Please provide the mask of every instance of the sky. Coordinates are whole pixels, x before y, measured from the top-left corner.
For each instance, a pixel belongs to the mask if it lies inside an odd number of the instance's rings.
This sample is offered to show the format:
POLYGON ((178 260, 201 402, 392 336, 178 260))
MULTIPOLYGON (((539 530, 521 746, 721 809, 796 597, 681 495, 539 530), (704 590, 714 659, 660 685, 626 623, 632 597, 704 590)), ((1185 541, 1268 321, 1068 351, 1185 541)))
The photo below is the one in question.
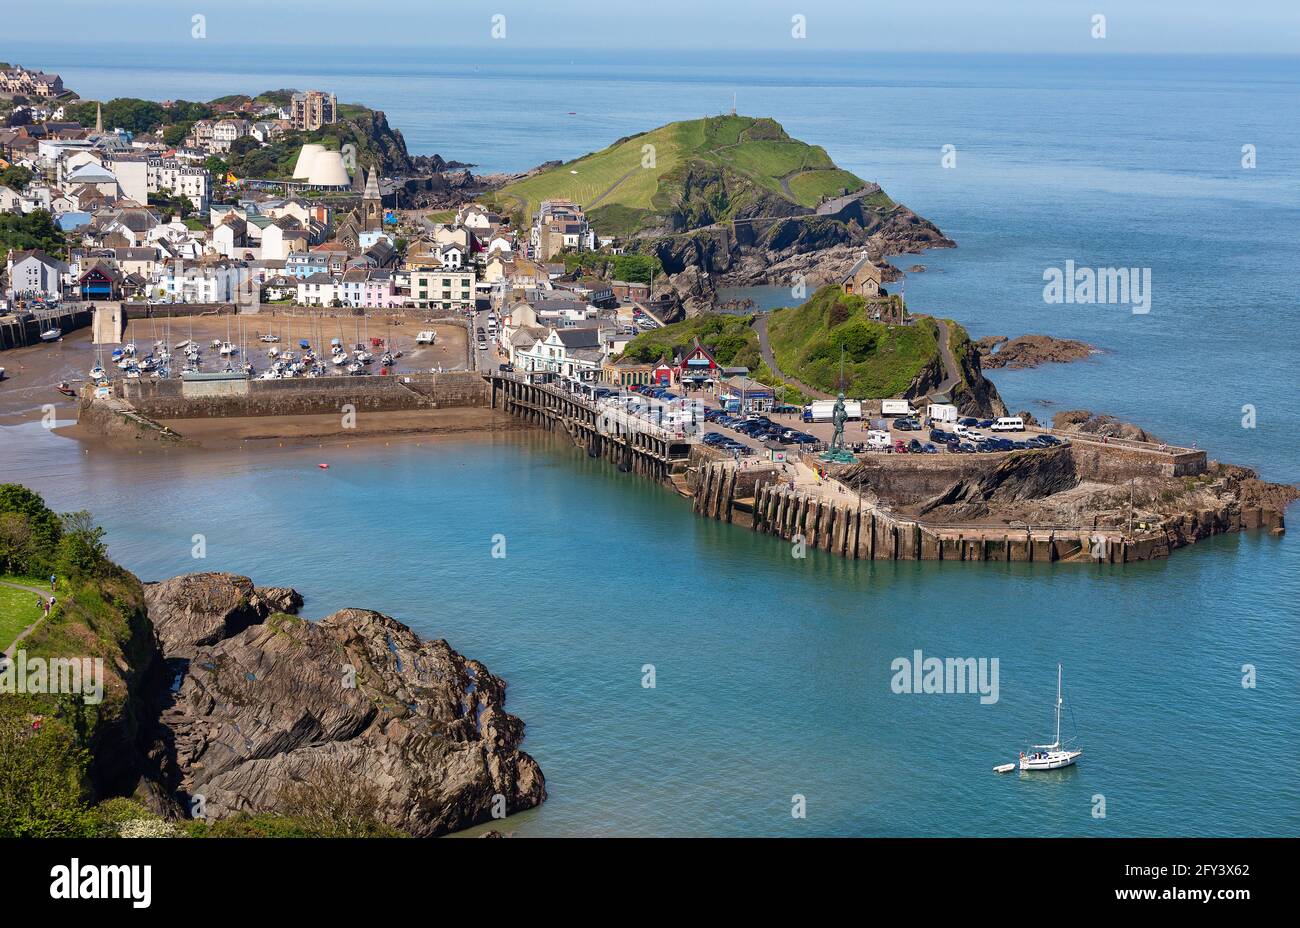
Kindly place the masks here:
POLYGON ((21 42, 120 43, 171 43, 192 40, 193 16, 205 16, 206 41, 216 44, 259 44, 463 47, 517 42, 544 55, 546 48, 759 49, 1024 53, 1147 53, 1300 54, 1300 0, 855 0, 481 0, 449 4, 425 0, 243 0, 56 0, 52 3, 16 3, 4 13, 5 35, 0 35, 0 60, 22 60, 21 42), (1094 38, 1093 16, 1105 15, 1105 38, 1094 38), (803 38, 795 38, 796 17, 803 17, 803 38))

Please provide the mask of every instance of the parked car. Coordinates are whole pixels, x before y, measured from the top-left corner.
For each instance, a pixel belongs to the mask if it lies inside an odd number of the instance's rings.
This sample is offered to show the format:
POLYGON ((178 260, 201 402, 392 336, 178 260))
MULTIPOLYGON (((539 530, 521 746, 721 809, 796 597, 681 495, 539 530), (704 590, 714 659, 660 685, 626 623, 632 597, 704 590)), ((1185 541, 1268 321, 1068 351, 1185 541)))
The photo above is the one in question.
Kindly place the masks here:
POLYGON ((923 453, 923 447, 920 441, 916 439, 910 439, 907 444, 907 449, 909 453, 923 453))
POLYGON ((894 453, 908 453, 908 446, 900 439, 895 441, 893 449, 894 453))
POLYGON ((938 446, 928 442, 922 445, 922 451, 927 454, 935 454, 939 452, 938 446))

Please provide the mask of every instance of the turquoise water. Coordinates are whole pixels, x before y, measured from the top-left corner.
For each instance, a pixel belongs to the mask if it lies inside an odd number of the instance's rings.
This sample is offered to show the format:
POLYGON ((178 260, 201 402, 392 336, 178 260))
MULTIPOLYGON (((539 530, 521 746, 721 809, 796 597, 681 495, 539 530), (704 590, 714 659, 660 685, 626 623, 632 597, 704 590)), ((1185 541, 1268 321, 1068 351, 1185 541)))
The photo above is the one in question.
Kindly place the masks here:
MULTIPOLYGON (((231 569, 303 590, 313 617, 347 604, 379 608, 481 660, 510 683, 509 708, 523 718, 553 798, 509 824, 527 834, 911 834, 1244 835, 1300 832, 1299 744, 1300 546, 1292 536, 1241 535, 1212 540, 1163 562, 1117 567, 842 562, 816 553, 798 562, 781 542, 693 517, 686 502, 544 437, 203 456, 88 455, 68 440, 26 426, 0 430, 0 478, 30 482, 59 509, 92 508, 108 529, 113 555, 148 579, 196 569, 231 569), (890 662, 919 648, 928 656, 999 658, 1001 699, 892 694, 890 662), (1077 769, 1027 779, 990 773, 1028 741, 1050 740, 1054 665, 1061 660, 1084 757, 1077 769), (190 559, 193 533, 208 535, 208 560, 190 559), (506 534, 508 558, 490 559, 491 537, 506 534), (807 797, 808 820, 790 818, 792 795, 807 797), (1258 688, 1241 688, 1242 665, 1258 667, 1258 688), (640 686, 645 663, 656 665, 657 688, 640 686), (1095 794, 1106 797, 1107 818, 1091 817, 1095 794)), ((1300 480, 1295 252, 1300 244, 1300 70, 1295 59, 870 58, 860 62, 656 55, 608 63, 596 55, 570 63, 474 56, 475 73, 455 58, 332 53, 326 74, 308 51, 242 52, 214 45, 136 57, 117 50, 30 49, 23 62, 59 71, 82 94, 208 97, 237 90, 316 84, 385 109, 415 149, 509 170, 586 152, 634 130, 727 107, 739 82, 741 111, 769 115, 938 224, 961 247, 917 258, 931 269, 906 281, 912 308, 956 318, 977 335, 1033 332, 1086 339, 1106 352, 1087 362, 993 376, 1012 408, 1090 408, 1136 420, 1169 441, 1192 442, 1276 480, 1300 480), (1152 267, 1155 296, 1147 316, 1119 307, 1044 304, 1042 270, 1065 263, 1152 267), (1239 168, 1244 143, 1258 146, 1258 169, 1239 168), (957 168, 940 168, 941 145, 957 145, 957 168), (1256 406, 1258 428, 1241 428, 1242 405, 1256 406)))
POLYGON ((815 553, 798 561, 780 541, 695 517, 684 499, 601 463, 549 436, 346 448, 157 457, 92 453, 32 425, 4 431, 0 476, 21 475, 60 508, 92 507, 108 527, 112 554, 147 579, 200 569, 227 569, 303 590, 311 618, 348 605, 380 609, 480 660, 509 682, 508 707, 528 723, 526 746, 544 768, 551 799, 507 823, 519 833, 545 835, 992 835, 1293 834, 1300 827, 1296 715, 1300 547, 1292 536, 1242 535, 1213 540, 1165 561, 1124 567, 850 562, 815 553), (999 701, 985 707, 972 695, 894 695, 890 663, 920 648, 926 656, 999 658, 999 701), (1051 740, 1055 663, 1066 664, 1066 735, 1077 733, 1086 755, 1074 770, 1025 778, 991 773, 1029 741, 1051 740), (1259 688, 1240 687, 1244 663, 1258 666, 1259 688), (207 536, 207 560, 190 557, 195 532, 207 536), (807 797, 808 819, 790 818, 793 795, 807 797), (1106 796, 1106 819, 1090 817, 1095 794, 1106 796), (506 558, 489 556, 496 533, 506 536, 506 558), (656 688, 641 687, 644 664, 655 666, 656 688))

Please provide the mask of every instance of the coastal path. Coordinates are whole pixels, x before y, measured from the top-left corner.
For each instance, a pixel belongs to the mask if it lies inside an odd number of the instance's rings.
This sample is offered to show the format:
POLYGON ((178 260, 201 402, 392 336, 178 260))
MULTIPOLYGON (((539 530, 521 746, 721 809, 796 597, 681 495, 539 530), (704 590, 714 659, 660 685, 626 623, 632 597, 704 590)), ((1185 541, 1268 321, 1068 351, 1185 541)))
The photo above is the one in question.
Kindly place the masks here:
POLYGON ((762 314, 756 317, 753 327, 758 336, 761 356, 772 372, 779 378, 794 386, 806 395, 822 399, 834 399, 834 397, 824 392, 817 390, 782 372, 777 363, 769 341, 767 329, 769 314, 762 314))
MULTIPOLYGON (((40 625, 48 616, 42 615, 36 621, 25 627, 5 649, 2 656, 7 660, 11 659, 19 643, 40 625)), ((9 581, 0 581, 0 585, 40 596, 44 599, 49 599, 49 591, 30 586, 9 581)))
POLYGON ((931 317, 940 333, 939 347, 945 370, 944 380, 937 386, 934 392, 939 393, 947 393, 961 380, 961 372, 952 353, 950 342, 950 330, 945 322, 937 318, 931 317))

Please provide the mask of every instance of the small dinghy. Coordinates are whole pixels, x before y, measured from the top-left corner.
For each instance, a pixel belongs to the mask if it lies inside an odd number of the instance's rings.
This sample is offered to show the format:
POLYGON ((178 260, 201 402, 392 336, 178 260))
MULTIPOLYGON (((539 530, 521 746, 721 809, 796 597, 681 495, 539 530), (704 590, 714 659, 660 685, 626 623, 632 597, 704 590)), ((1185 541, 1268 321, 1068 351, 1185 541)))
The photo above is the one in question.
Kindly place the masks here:
POLYGON ((67 397, 76 397, 76 391, 66 382, 60 382, 57 387, 58 392, 67 397))

